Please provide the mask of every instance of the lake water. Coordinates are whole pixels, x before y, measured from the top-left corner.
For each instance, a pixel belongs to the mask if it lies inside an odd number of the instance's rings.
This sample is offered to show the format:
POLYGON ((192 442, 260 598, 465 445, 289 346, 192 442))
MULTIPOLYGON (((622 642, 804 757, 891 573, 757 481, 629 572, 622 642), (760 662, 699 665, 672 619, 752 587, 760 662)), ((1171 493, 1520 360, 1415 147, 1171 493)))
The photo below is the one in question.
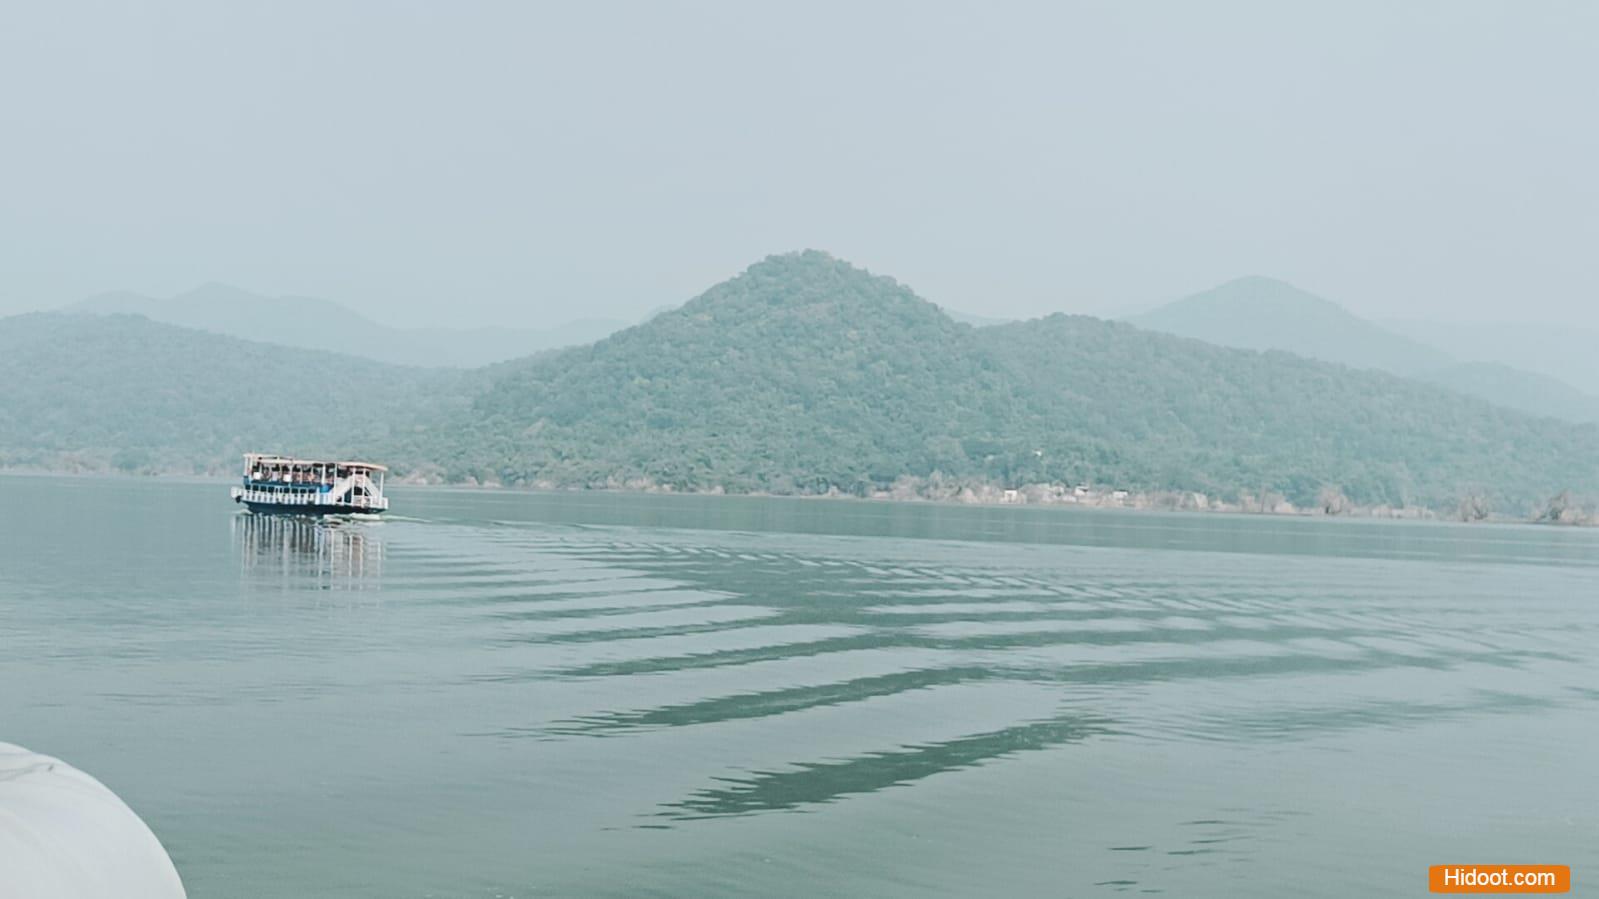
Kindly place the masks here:
POLYGON ((238 514, 219 484, 0 477, 0 739, 63 757, 115 788, 162 837, 194 897, 520 897, 551 894, 762 895, 1336 896, 1425 894, 1428 864, 1569 863, 1579 890, 1599 872, 1599 534, 1582 530, 738 498, 394 490, 395 519, 330 525, 238 514))

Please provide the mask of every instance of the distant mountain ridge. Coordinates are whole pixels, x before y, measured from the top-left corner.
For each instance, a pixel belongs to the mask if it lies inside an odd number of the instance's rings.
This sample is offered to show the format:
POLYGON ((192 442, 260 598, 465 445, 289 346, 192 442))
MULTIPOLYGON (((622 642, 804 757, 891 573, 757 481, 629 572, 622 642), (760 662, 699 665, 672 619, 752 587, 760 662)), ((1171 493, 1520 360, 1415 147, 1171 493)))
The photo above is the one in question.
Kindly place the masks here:
POLYGON ((346 456, 372 454, 444 412, 442 405, 457 401, 471 373, 397 366, 345 355, 271 345, 155 322, 140 315, 33 313, 0 319, 0 466, 68 470, 215 474, 231 471, 244 451, 288 451, 346 456))
POLYGON ((1454 390, 1485 399, 1495 404, 1537 415, 1579 422, 1599 422, 1599 399, 1551 376, 1523 370, 1494 362, 1469 362, 1454 364, 1437 370, 1421 373, 1417 378, 1454 390))
MULTIPOLYGON (((1363 369, 1374 369, 1412 377, 1517 410, 1579 422, 1599 421, 1599 399, 1549 375, 1506 366, 1460 360, 1453 354, 1355 315, 1336 303, 1273 278, 1250 275, 1125 319, 1139 327, 1196 339, 1223 346, 1257 350, 1277 350, 1363 369)), ((1467 353, 1466 359, 1494 359, 1467 353)), ((1411 333, 1420 334, 1425 330, 1416 326, 1411 333)))
MULTIPOLYGON (((1500 363, 1459 362, 1450 354, 1350 313, 1337 304, 1273 278, 1248 276, 1125 319, 1137 326, 1239 348, 1284 351, 1310 358, 1407 375, 1518 410, 1578 422, 1599 421, 1599 397, 1564 384, 1553 371, 1572 372, 1580 379, 1592 354, 1581 351, 1584 335, 1570 334, 1562 352, 1539 354, 1535 336, 1507 325, 1508 339, 1496 343, 1462 325, 1398 324, 1421 335, 1431 328, 1476 351, 1500 350, 1466 358, 1527 360, 1526 370, 1500 363)), ((68 311, 98 314, 136 314, 158 321, 267 343, 348 354, 401 365, 472 368, 592 342, 626 327, 621 321, 585 318, 549 328, 410 329, 386 327, 334 301, 300 296, 268 297, 215 281, 163 300, 127 291, 104 292, 64 308, 68 311)), ((1011 322, 945 308, 945 315, 981 329, 1011 322)), ((645 320, 677 307, 663 306, 645 320)))
POLYGON ((524 356, 534 352, 590 342, 626 326, 621 322, 603 319, 580 319, 545 329, 492 328, 454 329, 410 329, 385 326, 331 300, 297 296, 266 297, 227 284, 209 283, 165 300, 125 291, 98 294, 66 307, 65 311, 95 314, 135 314, 157 321, 247 339, 293 347, 338 352, 396 364, 438 367, 474 367, 524 356))
POLYGON ((1590 395, 1599 395, 1599 330, 1546 323, 1508 321, 1486 322, 1448 322, 1388 319, 1381 322, 1385 328, 1440 348, 1460 358, 1500 364, 1562 381, 1590 395))
POLYGON ((1275 353, 1250 353, 1086 317, 1063 316, 974 329, 962 326, 894 280, 872 275, 821 252, 771 257, 681 307, 594 344, 547 356, 490 385, 450 434, 461 438, 441 461, 448 476, 491 482, 589 486, 652 483, 683 489, 872 492, 904 478, 970 477, 1001 484, 1089 481, 1151 490, 1278 491, 1303 504, 1330 485, 1367 504, 1450 506, 1467 494, 1491 491, 1499 502, 1526 505, 1560 482, 1599 487, 1599 463, 1588 450, 1596 429, 1533 418, 1417 381, 1275 353))
POLYGON ((1226 346, 1259 350, 1281 350, 1309 358, 1403 374, 1414 374, 1443 367, 1455 361, 1446 353, 1393 333, 1351 313, 1339 305, 1280 280, 1249 275, 1129 318, 1133 325, 1226 346))
POLYGON ((770 257, 673 310, 595 342, 464 372, 403 367, 335 354, 256 343, 125 315, 37 314, 0 319, 0 466, 199 472, 230 471, 244 449, 360 454, 429 480, 524 485, 858 495, 966 484, 1003 488, 1084 482, 1127 490, 1233 497, 1279 495, 1303 507, 1331 494, 1360 504, 1451 509, 1467 498, 1519 517, 1563 490, 1599 496, 1599 428, 1533 417, 1408 378, 1272 352, 1234 349, 1083 316, 1062 316, 977 328, 958 323, 903 285, 816 251, 770 257))

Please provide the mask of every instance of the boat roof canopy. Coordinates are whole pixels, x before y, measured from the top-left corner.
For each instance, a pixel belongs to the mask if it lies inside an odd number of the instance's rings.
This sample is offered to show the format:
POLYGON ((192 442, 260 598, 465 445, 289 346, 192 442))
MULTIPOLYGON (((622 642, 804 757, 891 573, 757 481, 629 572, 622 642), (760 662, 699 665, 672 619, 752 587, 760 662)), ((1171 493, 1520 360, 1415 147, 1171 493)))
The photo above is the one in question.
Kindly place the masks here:
POLYGON ((247 453, 243 455, 247 465, 265 464, 274 466, 295 467, 309 467, 318 466, 357 469, 371 471, 387 471, 387 467, 379 464, 355 461, 313 460, 292 458, 273 454, 247 453))

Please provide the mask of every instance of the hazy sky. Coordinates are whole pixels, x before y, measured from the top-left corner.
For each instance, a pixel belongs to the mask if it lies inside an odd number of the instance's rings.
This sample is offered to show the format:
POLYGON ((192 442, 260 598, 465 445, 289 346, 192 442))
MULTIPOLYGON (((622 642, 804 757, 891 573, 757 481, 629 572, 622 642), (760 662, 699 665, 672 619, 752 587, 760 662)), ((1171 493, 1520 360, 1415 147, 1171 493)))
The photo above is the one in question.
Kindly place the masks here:
POLYGON ((689 297, 768 253, 816 246, 906 282, 930 300, 971 312, 1012 316, 1148 306, 1247 273, 1276 275, 1375 316, 1544 319, 1599 326, 1599 3, 1215 3, 405 3, 311 3, 12 3, 0 15, 0 314, 50 306, 116 287, 166 295, 215 279, 263 292, 329 296, 394 323, 535 324, 586 316, 630 317, 689 297))

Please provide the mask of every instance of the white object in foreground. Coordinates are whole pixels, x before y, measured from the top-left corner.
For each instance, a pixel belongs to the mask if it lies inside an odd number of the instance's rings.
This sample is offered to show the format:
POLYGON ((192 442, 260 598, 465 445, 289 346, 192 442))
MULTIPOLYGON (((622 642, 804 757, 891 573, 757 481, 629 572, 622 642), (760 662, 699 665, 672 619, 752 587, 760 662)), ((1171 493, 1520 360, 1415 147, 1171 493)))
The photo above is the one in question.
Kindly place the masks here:
POLYGON ((82 899, 86 897, 121 897, 125 899, 183 899, 186 895, 177 871, 155 835, 125 803, 96 779, 57 759, 32 752, 12 744, 0 743, 0 896, 34 899, 82 899))

